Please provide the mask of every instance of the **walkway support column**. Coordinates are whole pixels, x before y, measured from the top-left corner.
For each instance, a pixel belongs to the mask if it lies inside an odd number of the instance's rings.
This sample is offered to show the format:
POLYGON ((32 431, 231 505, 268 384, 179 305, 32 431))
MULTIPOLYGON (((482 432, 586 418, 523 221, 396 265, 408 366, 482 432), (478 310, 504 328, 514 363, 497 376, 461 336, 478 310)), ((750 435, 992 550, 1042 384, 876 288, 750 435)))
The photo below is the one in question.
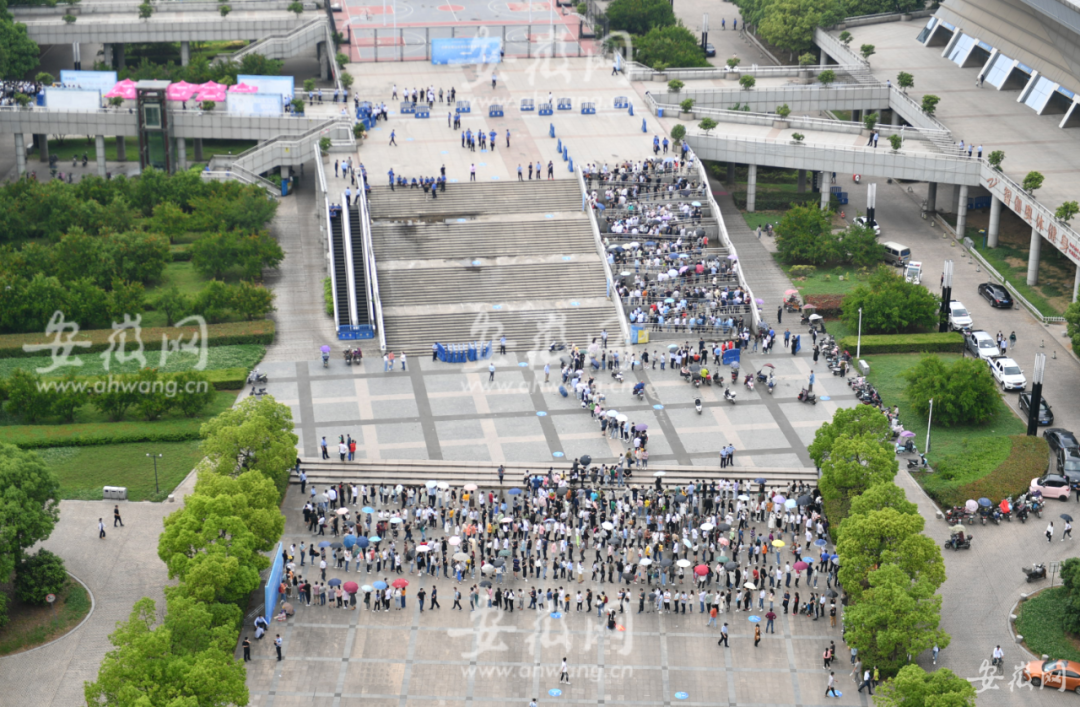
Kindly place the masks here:
POLYGON ((968 185, 962 185, 958 187, 957 219, 956 228, 957 238, 961 240, 965 237, 966 231, 966 217, 968 193, 968 185))
POLYGON ((999 228, 1002 203, 996 196, 992 196, 992 200, 990 209, 987 236, 987 247, 992 248, 996 248, 998 243, 999 228))
POLYGON ((1078 295, 1080 295, 1080 265, 1077 265, 1076 269, 1076 273, 1074 279, 1074 287, 1073 291, 1072 302, 1078 302, 1078 295))
POLYGON ((891 109, 891 126, 900 126, 900 117, 898 113, 895 109, 891 109))
POLYGON ((805 193, 806 189, 806 170, 802 169, 797 171, 797 189, 798 193, 805 193))
POLYGON ((735 184, 736 175, 736 171, 735 164, 729 162, 727 165, 727 183, 729 188, 733 188, 735 184))
POLYGON ((1027 277, 1026 281, 1029 286, 1033 286, 1037 284, 1038 280, 1038 271, 1040 260, 1040 256, 1042 236, 1033 228, 1031 234, 1029 253, 1027 277))
POLYGON ((203 143, 202 138, 195 138, 194 141, 194 158, 197 163, 203 161, 203 143))
POLYGON ((747 197, 746 210, 751 213, 755 211, 756 191, 757 165, 751 163, 748 167, 747 197))
POLYGON ((928 213, 936 213, 936 201, 938 188, 938 184, 934 182, 928 183, 928 192, 926 209, 928 213))
POLYGON ((179 136, 176 140, 176 153, 177 157, 176 162, 176 167, 177 171, 187 171, 188 166, 186 151, 186 139, 179 136))
POLYGON ((35 136, 35 142, 37 143, 39 151, 39 158, 42 163, 48 163, 49 159, 49 151, 47 139, 48 135, 40 134, 35 136))
POLYGON ((829 207, 831 193, 830 188, 831 172, 826 171, 822 171, 821 186, 821 204, 820 208, 826 211, 829 207))
POLYGON ((105 135, 97 135, 95 138, 95 147, 98 176, 105 178, 106 174, 105 135))
POLYGON ((117 69, 121 70, 125 68, 125 47, 124 43, 116 43, 114 46, 114 53, 117 69))
POLYGON ((181 55, 181 65, 185 66, 189 65, 190 61, 190 42, 186 41, 181 41, 180 45, 181 55))
POLYGON ((15 148, 17 171, 19 177, 25 176, 27 170, 27 166, 25 144, 25 136, 21 133, 14 134, 15 144, 15 148))
POLYGON ((126 161, 126 140, 125 136, 116 136, 115 140, 116 144, 117 157, 117 161, 122 162, 126 161))

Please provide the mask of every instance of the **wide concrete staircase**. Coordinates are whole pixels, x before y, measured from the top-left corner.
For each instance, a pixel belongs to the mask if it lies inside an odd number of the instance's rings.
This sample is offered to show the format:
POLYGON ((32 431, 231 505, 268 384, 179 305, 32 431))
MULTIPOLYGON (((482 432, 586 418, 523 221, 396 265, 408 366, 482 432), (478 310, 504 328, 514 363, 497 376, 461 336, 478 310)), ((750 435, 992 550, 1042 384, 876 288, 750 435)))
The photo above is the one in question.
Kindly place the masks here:
MULTIPOLYGON (((478 462, 412 460, 363 461, 345 462, 306 458, 300 463, 309 483, 321 488, 331 483, 347 483, 421 485, 429 481, 444 482, 456 487, 472 482, 483 488, 499 488, 497 464, 478 462)), ((655 472, 662 468, 664 472, 663 485, 687 484, 698 480, 737 479, 741 481, 754 481, 762 477, 770 487, 782 487, 793 481, 816 485, 818 476, 813 468, 782 468, 698 466, 667 465, 654 469, 635 470, 632 484, 643 486, 655 484, 655 472)), ((506 462, 503 488, 521 487, 525 472, 544 474, 550 467, 558 471, 569 471, 571 462, 529 464, 506 462)), ((295 474, 291 477, 292 484, 299 484, 299 476, 295 474)))
POLYGON ((416 354, 430 353, 432 343, 457 344, 507 338, 507 350, 524 351, 548 347, 553 342, 585 343, 604 329, 618 330, 616 308, 607 298, 604 270, 576 184, 570 180, 452 184, 434 200, 420 189, 374 187, 370 195, 372 235, 388 349, 416 354))

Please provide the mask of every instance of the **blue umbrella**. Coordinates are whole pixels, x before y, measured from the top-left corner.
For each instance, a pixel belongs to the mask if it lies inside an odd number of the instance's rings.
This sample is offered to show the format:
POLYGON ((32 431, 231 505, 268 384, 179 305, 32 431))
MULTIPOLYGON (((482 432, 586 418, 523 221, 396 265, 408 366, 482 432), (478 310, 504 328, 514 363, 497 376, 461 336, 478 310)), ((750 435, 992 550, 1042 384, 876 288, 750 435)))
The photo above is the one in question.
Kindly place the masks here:
POLYGON ((321 541, 318 546, 321 548, 329 547, 332 543, 329 541, 321 541))
POLYGON ((376 535, 373 535, 368 538, 369 542, 376 543, 380 542, 382 538, 376 535))
POLYGON ((367 547, 370 543, 369 539, 363 536, 356 538, 355 542, 357 546, 363 549, 367 547))
POLYGON ((978 499, 978 505, 985 507, 989 507, 993 504, 988 498, 984 497, 978 499))
POLYGON ((376 581, 372 586, 376 589, 380 590, 384 590, 388 588, 387 583, 382 581, 376 581))
POLYGON ((805 556, 801 558, 801 560, 810 564, 812 564, 815 560, 816 559, 810 556, 805 556))
POLYGON ((513 496, 520 495, 523 491, 519 488, 512 488, 508 490, 508 494, 513 496))
POLYGON ((341 580, 337 578, 332 578, 334 579, 331 579, 326 583, 330 586, 338 586, 341 584, 341 580))
POLYGON ((761 617, 754 615, 748 617, 748 620, 753 623, 758 623, 761 621, 761 617))
POLYGON ((762 478, 758 477, 760 478, 755 479, 755 483, 760 484, 764 484, 768 481, 766 479, 762 478))
POLYGON ((361 509, 362 512, 366 514, 370 514, 374 513, 374 509, 369 506, 366 506, 361 509))
POLYGON ((350 534, 343 537, 343 542, 345 547, 350 549, 355 545, 356 541, 356 537, 350 534))
POLYGON ((815 545, 820 546, 818 547, 823 547, 827 545, 827 541, 823 539, 819 539, 815 541, 815 545))

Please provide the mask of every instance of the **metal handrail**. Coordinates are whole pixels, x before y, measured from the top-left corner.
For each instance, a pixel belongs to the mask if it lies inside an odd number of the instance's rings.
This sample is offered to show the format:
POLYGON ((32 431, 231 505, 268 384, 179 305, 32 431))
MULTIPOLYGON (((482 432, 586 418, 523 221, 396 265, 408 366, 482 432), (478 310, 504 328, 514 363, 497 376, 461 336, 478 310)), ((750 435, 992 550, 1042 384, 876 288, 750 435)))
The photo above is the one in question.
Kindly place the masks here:
POLYGON ((615 292, 615 281, 603 242, 594 210, 588 202, 588 190, 585 184, 581 169, 576 169, 575 173, 582 197, 582 209, 587 212, 596 248, 604 269, 607 282, 608 298, 613 301, 618 315, 620 330, 624 341, 628 346, 631 341, 629 322, 620 297, 615 292))
MULTIPOLYGON (((673 68, 661 72, 636 62, 631 62, 627 68, 629 80, 640 81, 651 81, 656 74, 665 74, 669 79, 702 80, 722 78, 728 73, 732 72, 764 78, 772 76, 778 77, 796 75, 803 71, 820 72, 824 67, 815 66, 782 65, 782 66, 741 65, 734 69, 725 66, 705 68, 673 68)), ((831 65, 826 67, 840 73, 852 73, 865 72, 866 66, 859 64, 850 65, 831 65)))
POLYGON ((365 254, 365 266, 367 277, 369 316, 375 324, 380 346, 380 351, 386 352, 386 339, 383 315, 373 243, 370 225, 370 213, 365 186, 362 182, 359 191, 358 199, 361 209, 360 213, 363 243, 365 254))
POLYGON ((321 156, 321 152, 318 145, 313 145, 314 159, 316 165, 317 181, 320 192, 325 196, 328 192, 325 168, 321 156))
MULTIPOLYGON (((331 287, 333 306, 333 321, 336 332, 340 321, 338 312, 339 307, 336 283, 336 270, 334 266, 334 252, 332 228, 332 220, 330 214, 330 200, 328 192, 323 199, 323 205, 327 226, 327 238, 329 257, 329 269, 331 281, 331 287)), ((346 214, 341 213, 338 218, 346 218, 346 214)))
MULTIPOLYGON (((358 323, 357 302, 355 280, 355 271, 353 260, 351 229, 351 219, 348 215, 347 207, 343 212, 342 230, 346 272, 349 313, 350 324, 355 327, 358 323)), ((346 204, 344 194, 342 192, 340 204, 346 204)))
POLYGON ((262 37, 258 40, 230 54, 224 54, 214 59, 216 60, 225 57, 231 60, 235 61, 248 53, 255 52, 259 54, 261 49, 265 49, 268 44, 272 42, 277 43, 290 38, 302 32, 309 31, 317 25, 328 25, 326 18, 316 17, 301 25, 293 28, 286 32, 270 34, 262 37))
POLYGON ((240 159, 250 156, 281 142, 287 141, 294 144, 298 144, 315 135, 324 131, 328 131, 336 127, 341 127, 351 130, 351 121, 345 117, 335 116, 298 135, 280 135, 265 141, 237 154, 233 159, 240 159))

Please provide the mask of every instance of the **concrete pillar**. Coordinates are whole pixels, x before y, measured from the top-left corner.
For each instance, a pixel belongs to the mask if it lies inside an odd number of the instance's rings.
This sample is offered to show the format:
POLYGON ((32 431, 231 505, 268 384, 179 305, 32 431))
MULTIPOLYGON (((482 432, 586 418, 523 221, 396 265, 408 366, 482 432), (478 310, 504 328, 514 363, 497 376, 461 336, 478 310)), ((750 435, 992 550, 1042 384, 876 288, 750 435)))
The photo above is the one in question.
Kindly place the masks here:
POLYGON ((107 66, 115 68, 114 65, 114 45, 110 43, 103 44, 103 54, 104 62, 107 66))
POLYGON ((95 145, 96 157, 98 176, 105 178, 107 170, 106 167, 105 142, 105 138, 102 134, 95 136, 95 145))
POLYGON ((1074 279, 1074 287, 1073 291, 1072 302, 1078 302, 1078 295, 1080 295, 1080 264, 1076 268, 1076 273, 1074 279))
POLYGON ((747 203, 746 208, 748 212, 755 212, 756 189, 757 165, 751 163, 748 167, 747 198, 747 203))
POLYGON ((318 42, 316 46, 317 59, 319 64, 320 76, 321 80, 326 81, 330 79, 330 67, 329 63, 330 59, 326 42, 318 42))
POLYGON ((39 152, 39 158, 42 163, 48 163, 49 159, 49 152, 47 139, 47 135, 40 134, 35 136, 35 141, 38 146, 39 152))
POLYGON ((27 171, 26 153, 25 144, 25 137, 21 132, 15 134, 15 147, 17 170, 19 176, 21 177, 25 175, 27 171))
POLYGON ((853 110, 851 114, 851 118, 852 122, 861 122, 862 118, 862 110, 853 110))
POLYGON ((117 70, 122 70, 125 66, 125 47, 124 43, 116 43, 114 46, 114 54, 117 70))
POLYGON ((821 51, 821 57, 820 66, 823 68, 827 67, 830 63, 828 55, 823 48, 821 51))
POLYGON ((900 117, 897 111, 894 109, 890 111, 891 113, 891 126, 900 126, 900 117))
POLYGON ((989 222, 987 234, 987 247, 992 248, 997 247, 998 241, 1000 218, 1002 203, 996 196, 992 196, 989 218, 989 222))
POLYGON ((928 191, 926 211, 933 214, 937 210, 936 203, 938 187, 937 183, 932 182, 928 184, 928 191))
POLYGON ((181 41, 180 45, 181 55, 181 65, 185 66, 189 65, 190 61, 190 42, 186 41, 181 41))
POLYGON ((830 198, 831 194, 830 189, 831 172, 827 171, 822 171, 821 188, 821 209, 825 210, 829 208, 830 198))
POLYGON ((116 136, 115 141, 116 141, 117 161, 122 162, 126 161, 126 138, 123 136, 116 136))
MULTIPOLYGON (((952 213, 958 214, 960 210, 961 194, 961 189, 959 185, 952 185, 952 213)), ((964 200, 966 206, 966 198, 964 200)), ((966 193, 963 195, 966 197, 966 193)))
POLYGON ((81 70, 81 48, 79 42, 72 42, 73 61, 73 65, 75 70, 81 70))
POLYGON ((727 183, 729 187, 734 187, 736 176, 736 171, 734 163, 729 162, 727 165, 727 183))
POLYGON ((186 171, 188 167, 186 151, 186 139, 179 136, 176 140, 176 169, 179 171, 186 171))
POLYGON ((806 189, 806 169, 799 169, 797 172, 797 189, 798 193, 805 193, 806 189))
POLYGON ((291 176, 291 167, 287 165, 282 165, 280 168, 280 175, 283 181, 288 180, 291 176))
POLYGON ((1042 237, 1036 229, 1032 229, 1029 252, 1027 278, 1026 282, 1030 286, 1036 285, 1038 281, 1038 272, 1042 237))
POLYGON ((967 185, 961 185, 957 191, 958 195, 957 209, 956 213, 957 217, 956 227, 957 239, 964 239, 966 231, 966 217, 968 190, 967 185))
POLYGON ((201 138, 196 138, 194 141, 194 157, 195 161, 199 162, 203 161, 203 143, 201 138))

